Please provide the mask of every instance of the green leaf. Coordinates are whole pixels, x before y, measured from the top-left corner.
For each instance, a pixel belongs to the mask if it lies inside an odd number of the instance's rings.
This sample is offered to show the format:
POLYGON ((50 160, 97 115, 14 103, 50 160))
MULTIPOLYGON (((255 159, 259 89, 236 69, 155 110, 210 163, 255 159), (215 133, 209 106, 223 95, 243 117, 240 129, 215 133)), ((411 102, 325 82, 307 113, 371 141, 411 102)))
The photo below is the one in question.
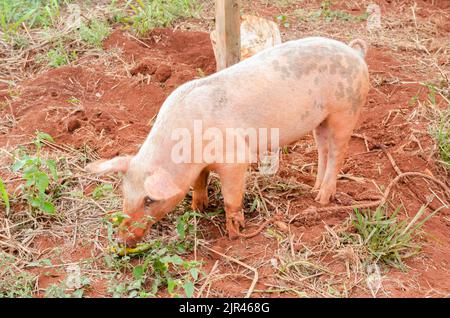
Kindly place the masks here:
POLYGON ((167 289, 169 294, 173 294, 176 284, 176 283, 173 279, 169 278, 168 277, 167 284, 167 289))
POLYGON ((75 290, 72 294, 72 298, 82 298, 84 293, 84 289, 79 289, 75 290))
POLYGON ((17 161, 13 164, 12 169, 15 173, 16 172, 23 168, 27 162, 27 160, 25 159, 17 161))
POLYGON ((144 273, 144 267, 141 265, 137 265, 139 266, 134 267, 133 271, 133 275, 136 280, 140 280, 143 277, 144 273))
POLYGON ((6 213, 7 217, 9 215, 10 209, 9 197, 5 186, 2 179, 0 177, 0 193, 3 201, 5 205, 6 213))
POLYGON ((94 189, 92 193, 92 197, 97 200, 98 199, 100 199, 106 196, 111 194, 113 190, 113 185, 111 184, 101 184, 94 189))
POLYGON ((193 282, 189 281, 187 282, 185 282, 183 286, 184 292, 185 290, 186 297, 191 298, 193 296, 194 290, 194 286, 193 282))
POLYGON ((36 187, 40 193, 45 193, 46 190, 49 185, 50 181, 48 175, 45 173, 41 171, 40 171, 35 174, 35 183, 36 187))
POLYGON ((185 238, 185 223, 183 221, 179 220, 177 224, 177 232, 181 240, 184 240, 185 238))
POLYGON ((38 197, 32 197, 28 199, 28 201, 32 207, 36 208, 40 208, 42 204, 42 200, 38 197))
POLYGON ((183 264, 183 261, 181 257, 177 255, 173 255, 171 256, 166 256, 162 258, 161 257, 161 262, 164 263, 171 263, 175 265, 179 265, 183 264))
POLYGON ((195 281, 198 279, 199 270, 196 268, 191 268, 190 271, 191 276, 192 276, 195 281))
POLYGON ((44 140, 51 141, 49 142, 54 142, 54 140, 51 135, 48 134, 43 132, 37 132, 37 138, 39 141, 44 140))
POLYGON ((44 201, 40 207, 40 209, 44 212, 48 214, 54 214, 55 212, 55 208, 53 204, 47 201, 44 201))
POLYGON ((58 180, 58 177, 56 163, 54 160, 49 159, 45 161, 45 164, 49 169, 51 173, 53 178, 55 181, 58 180))

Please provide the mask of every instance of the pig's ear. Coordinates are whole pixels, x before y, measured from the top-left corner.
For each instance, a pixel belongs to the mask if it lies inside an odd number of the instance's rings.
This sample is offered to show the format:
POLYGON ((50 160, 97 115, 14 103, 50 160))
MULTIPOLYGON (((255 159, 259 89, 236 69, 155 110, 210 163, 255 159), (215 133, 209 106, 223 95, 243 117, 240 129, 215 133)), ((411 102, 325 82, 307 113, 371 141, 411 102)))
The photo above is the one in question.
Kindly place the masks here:
POLYGON ((102 174, 113 172, 127 172, 131 158, 130 156, 122 156, 120 157, 116 157, 112 159, 108 160, 99 160, 92 163, 88 164, 85 168, 88 172, 102 174))
POLYGON ((165 200, 173 197, 182 193, 181 189, 175 184, 171 175, 165 170, 159 167, 154 173, 147 177, 144 183, 144 187, 147 194, 151 199, 158 200, 165 200))

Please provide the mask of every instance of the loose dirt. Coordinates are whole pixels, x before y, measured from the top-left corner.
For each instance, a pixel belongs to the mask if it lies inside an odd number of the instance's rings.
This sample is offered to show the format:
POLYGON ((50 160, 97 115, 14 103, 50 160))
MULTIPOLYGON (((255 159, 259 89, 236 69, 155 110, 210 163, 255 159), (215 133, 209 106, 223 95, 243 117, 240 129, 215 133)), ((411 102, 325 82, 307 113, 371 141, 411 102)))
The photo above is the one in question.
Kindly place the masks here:
MULTIPOLYGON (((18 98, 11 104, 11 110, 18 123, 5 134, 0 135, 0 146, 9 147, 28 141, 36 130, 47 132, 55 138, 56 143, 79 147, 87 145, 96 150, 101 157, 109 158, 119 154, 132 154, 137 151, 150 130, 154 118, 165 99, 176 87, 190 80, 211 74, 215 71, 215 61, 208 33, 158 29, 139 40, 120 30, 114 31, 104 42, 105 56, 85 57, 81 65, 57 68, 20 83, 18 98)), ((423 73, 403 66, 413 53, 406 51, 394 52, 388 47, 377 45, 370 47, 367 58, 372 82, 372 88, 355 133, 368 136, 387 146, 401 172, 416 171, 441 177, 443 171, 435 165, 434 143, 428 133, 428 123, 417 114, 416 104, 410 102, 414 96, 424 100, 428 93, 418 81, 427 80, 423 73)), ((426 223, 422 239, 425 243, 422 253, 406 262, 410 269, 406 273, 393 269, 383 274, 383 292, 378 296, 397 297, 449 296, 450 290, 450 236, 450 210, 446 207, 426 223)), ((338 185, 338 196, 333 204, 348 205, 349 198, 361 200, 370 195, 377 194, 397 175, 391 163, 380 149, 376 149, 359 138, 352 138, 348 155, 338 185)), ((271 262, 278 247, 277 240, 263 233, 253 238, 231 241, 210 222, 203 220, 198 224, 213 249, 228 254, 259 267, 260 277, 253 296, 297 296, 292 293, 258 293, 273 283, 274 269, 271 262)), ((313 184, 317 157, 312 135, 307 135, 282 156, 279 176, 309 185, 313 184)), ((390 202, 393 207, 402 205, 411 218, 429 198, 428 213, 442 205, 429 189, 441 194, 435 186, 422 179, 412 179, 397 186, 390 202)), ((205 261, 204 270, 209 272, 217 260, 221 260, 218 269, 220 273, 235 273, 213 283, 211 296, 243 296, 251 283, 252 273, 238 274, 239 268, 217 255, 203 251, 198 256, 205 261)), ((348 212, 338 212, 313 221, 295 221, 290 227, 291 235, 305 246, 311 247, 320 242, 326 226, 330 227, 340 223, 348 217, 348 212)), ((294 216, 310 206, 316 206, 313 194, 306 191, 285 197, 288 216, 294 216)), ((417 19, 425 19, 439 10, 448 10, 448 5, 443 1, 436 7, 430 6, 430 1, 417 1, 417 19)), ((47 238, 43 235, 34 241, 34 248, 43 252, 59 246, 64 242, 47 238)), ((65 260, 76 261, 90 255, 89 247, 75 246, 72 254, 66 255, 65 260)), ((60 279, 65 275, 56 269, 39 281, 41 289, 60 279)), ((436 17, 436 40, 449 34, 449 23, 436 17)), ((395 1, 380 1, 382 10, 407 10, 395 1)), ((106 287, 104 281, 93 282, 93 296, 104 296, 106 287)), ((310 31, 290 31, 282 27, 284 38, 306 37, 310 31)), ((349 297, 371 297, 367 288, 354 287, 349 297)), ((255 10, 270 17, 279 12, 277 8, 266 6, 255 10)), ((345 262, 338 262, 333 265, 334 272, 345 272, 345 262)), ((0 99, 9 97, 5 87, 0 87, 0 99)), ((247 217, 251 226, 254 214, 249 213, 247 217)), ((355 7, 351 12, 360 13, 362 7, 355 7)), ((443 67, 448 66, 448 59, 441 61, 443 67)), ((9 113, 10 109, 5 108, 2 115, 9 113)))

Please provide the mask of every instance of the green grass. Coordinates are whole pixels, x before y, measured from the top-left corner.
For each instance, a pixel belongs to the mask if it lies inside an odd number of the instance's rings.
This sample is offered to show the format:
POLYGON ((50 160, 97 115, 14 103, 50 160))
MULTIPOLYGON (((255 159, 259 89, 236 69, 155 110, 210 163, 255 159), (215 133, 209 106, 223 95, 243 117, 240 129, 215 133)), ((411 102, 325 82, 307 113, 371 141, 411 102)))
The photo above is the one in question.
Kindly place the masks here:
POLYGON ((87 25, 84 22, 81 26, 79 31, 81 40, 91 46, 101 48, 102 42, 110 33, 110 29, 108 24, 106 21, 94 19, 87 25))
POLYGON ((132 14, 127 16, 123 15, 118 18, 119 21, 123 23, 129 24, 136 33, 141 36, 146 34, 151 29, 159 27, 167 27, 172 26, 175 21, 180 18, 186 18, 195 17, 201 8, 199 1, 195 0, 133 0, 135 1, 129 0, 126 5, 126 8, 131 8, 132 14))
POLYGON ((32 297, 34 288, 35 277, 29 273, 20 271, 16 268, 14 266, 17 260, 15 257, 0 250, 0 298, 28 298, 32 297))
POLYGON ((365 12, 359 15, 354 15, 341 10, 335 10, 331 9, 332 4, 332 0, 326 0, 321 2, 321 8, 317 10, 312 12, 308 12, 302 9, 298 9, 294 11, 294 13, 298 20, 303 21, 315 21, 321 19, 327 22, 331 22, 337 20, 347 21, 352 22, 359 22, 367 20, 368 14, 365 12))
POLYGON ((8 194, 4 183, 2 179, 0 177, 0 197, 5 207, 5 211, 7 216, 9 215, 10 209, 9 195, 8 194))
MULTIPOLYGON (((450 97, 448 84, 442 83, 439 85, 428 83, 420 83, 428 90, 425 100, 419 100, 419 94, 414 95, 410 100, 408 104, 412 107, 418 104, 424 106, 429 116, 428 119, 431 122, 429 128, 429 134, 435 140, 437 147, 439 159, 438 162, 442 164, 446 169, 450 169, 450 105, 448 102, 446 107, 442 109, 438 99, 438 95, 446 96, 448 101, 450 97)), ((446 102, 443 97, 441 104, 446 102)))
POLYGON ((414 240, 418 235, 423 224, 439 211, 438 210, 423 218, 426 208, 423 206, 413 218, 407 218, 400 220, 399 216, 400 208, 398 208, 390 215, 384 207, 380 207, 374 211, 368 210, 363 211, 355 210, 355 214, 352 218, 352 224, 356 233, 345 232, 340 235, 344 237, 344 242, 354 244, 360 244, 368 252, 370 262, 379 262, 401 269, 405 269, 404 260, 411 257, 419 252, 422 245, 414 240))
POLYGON ((435 138, 438 146, 440 158, 444 166, 448 169, 450 169, 450 104, 448 104, 446 112, 445 110, 441 112, 439 117, 434 126, 432 126, 432 134, 435 138))
POLYGON ((8 36, 17 32, 22 27, 22 23, 25 23, 29 28, 42 27, 48 27, 53 26, 59 17, 61 6, 70 2, 67 0, 2 0, 0 3, 0 26, 2 31, 8 36))

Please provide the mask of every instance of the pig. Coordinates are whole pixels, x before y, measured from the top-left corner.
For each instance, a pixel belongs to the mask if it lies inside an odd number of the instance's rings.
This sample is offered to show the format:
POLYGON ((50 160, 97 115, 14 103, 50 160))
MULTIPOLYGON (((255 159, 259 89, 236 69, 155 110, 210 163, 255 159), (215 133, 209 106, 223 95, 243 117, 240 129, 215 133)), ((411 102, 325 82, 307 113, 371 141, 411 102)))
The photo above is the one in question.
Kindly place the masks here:
MULTIPOLYGON (((210 170, 219 174, 226 218, 226 228, 230 239, 238 238, 240 229, 245 226, 242 205, 245 188, 245 178, 249 163, 243 162, 223 162, 219 160, 180 162, 172 159, 173 149, 179 141, 173 138, 172 133, 180 127, 192 133, 194 121, 200 120, 205 128, 210 126, 222 133, 228 127, 250 128, 254 127, 277 128, 279 132, 279 147, 291 144, 307 133, 313 131, 318 153, 318 166, 315 184, 312 191, 317 194, 315 200, 326 205, 336 193, 337 176, 343 163, 350 139, 362 108, 366 102, 369 86, 368 68, 364 58, 367 50, 367 44, 362 40, 354 40, 348 45, 342 42, 322 37, 311 37, 283 43, 260 52, 249 58, 212 75, 183 84, 171 93, 162 106, 152 129, 136 156, 121 156, 91 163, 85 168, 92 173, 123 172, 123 211, 128 217, 124 219, 118 230, 118 241, 128 246, 134 246, 141 240, 151 226, 166 215, 181 201, 192 187, 192 209, 203 211, 208 205, 207 183, 210 170)), ((250 154, 258 155, 258 146, 246 145, 250 154)))

